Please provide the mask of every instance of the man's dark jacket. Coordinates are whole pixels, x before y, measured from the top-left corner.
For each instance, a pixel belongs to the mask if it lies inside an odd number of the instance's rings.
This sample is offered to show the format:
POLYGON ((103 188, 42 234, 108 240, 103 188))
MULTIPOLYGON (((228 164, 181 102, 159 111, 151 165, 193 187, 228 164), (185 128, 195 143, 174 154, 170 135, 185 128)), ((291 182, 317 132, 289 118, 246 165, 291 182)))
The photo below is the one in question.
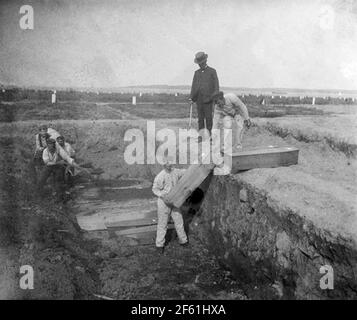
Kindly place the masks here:
POLYGON ((208 66, 203 70, 199 69, 195 71, 191 89, 191 94, 190 96, 193 102, 202 103, 212 103, 212 94, 219 91, 219 83, 217 75, 216 70, 208 66))

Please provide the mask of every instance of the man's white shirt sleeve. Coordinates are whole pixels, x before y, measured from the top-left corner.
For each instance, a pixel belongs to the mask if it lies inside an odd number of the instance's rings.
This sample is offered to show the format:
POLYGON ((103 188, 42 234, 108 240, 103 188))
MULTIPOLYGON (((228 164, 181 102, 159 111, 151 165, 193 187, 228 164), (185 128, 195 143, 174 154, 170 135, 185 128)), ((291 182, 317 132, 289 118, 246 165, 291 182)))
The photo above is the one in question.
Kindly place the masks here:
POLYGON ((155 195, 159 197, 162 197, 165 193, 163 189, 164 189, 164 178, 163 171, 161 171, 155 178, 153 184, 152 190, 155 195))

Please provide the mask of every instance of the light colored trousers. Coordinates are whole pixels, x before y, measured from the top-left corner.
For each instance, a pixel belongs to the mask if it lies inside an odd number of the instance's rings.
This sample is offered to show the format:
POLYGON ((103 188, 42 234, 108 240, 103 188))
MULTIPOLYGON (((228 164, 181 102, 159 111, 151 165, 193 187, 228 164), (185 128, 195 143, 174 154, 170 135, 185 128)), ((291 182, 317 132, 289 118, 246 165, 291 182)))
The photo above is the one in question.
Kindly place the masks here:
POLYGON ((163 247, 165 243, 165 239, 169 218, 171 214, 179 241, 180 244, 183 244, 187 242, 187 236, 184 229, 184 224, 182 214, 175 208, 171 208, 166 205, 162 199, 158 198, 157 204, 158 206, 158 222, 157 226, 156 247, 163 247))
POLYGON ((244 120, 240 115, 236 115, 234 118, 230 116, 225 116, 220 113, 215 112, 213 120, 213 129, 231 129, 232 133, 231 136, 228 130, 221 130, 224 132, 220 132, 220 139, 218 142, 218 136, 213 137, 213 143, 216 147, 219 142, 220 146, 220 149, 226 153, 233 152, 242 148, 242 142, 244 130, 244 120))

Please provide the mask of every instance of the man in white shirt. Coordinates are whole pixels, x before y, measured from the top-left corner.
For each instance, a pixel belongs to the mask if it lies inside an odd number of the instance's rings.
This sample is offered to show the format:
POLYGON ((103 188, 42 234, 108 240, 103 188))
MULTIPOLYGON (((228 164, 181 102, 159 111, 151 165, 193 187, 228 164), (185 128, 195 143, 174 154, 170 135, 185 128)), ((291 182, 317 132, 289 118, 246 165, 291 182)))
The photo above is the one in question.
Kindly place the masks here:
POLYGON ((41 175, 38 187, 41 192, 48 178, 52 175, 54 176, 54 181, 56 192, 60 193, 64 176, 64 165, 68 164, 75 167, 79 167, 72 158, 68 156, 66 152, 61 148, 57 148, 55 140, 51 138, 47 140, 47 148, 44 149, 42 157, 43 157, 43 161, 45 165, 41 175))
POLYGON ((41 165, 43 164, 42 159, 42 155, 43 151, 47 146, 47 139, 52 138, 52 139, 56 139, 60 135, 57 131, 52 128, 50 128, 46 125, 41 125, 39 128, 39 132, 35 137, 35 145, 36 145, 34 157, 35 166, 41 165))
POLYGON ((170 164, 170 159, 166 159, 164 164, 164 168, 155 178, 153 184, 152 191, 158 198, 157 204, 158 208, 158 218, 156 242, 156 246, 159 252, 163 253, 164 249, 166 232, 170 215, 173 219, 180 245, 185 246, 189 243, 184 228, 184 224, 182 215, 177 208, 172 208, 166 205, 163 199, 177 183, 183 175, 185 171, 184 169, 179 169, 173 168, 172 164, 170 164))
MULTIPOLYGON (((232 129, 232 137, 233 141, 229 141, 227 138, 227 133, 224 137, 223 141, 231 144, 232 148, 232 152, 242 150, 242 140, 243 136, 244 128, 249 128, 251 124, 247 108, 243 102, 233 93, 228 93, 224 94, 221 90, 213 95, 213 99, 215 103, 215 107, 213 123, 213 129, 217 129, 221 128, 223 123, 223 129, 232 129)), ((225 146, 224 149, 227 153, 231 146, 225 146)))

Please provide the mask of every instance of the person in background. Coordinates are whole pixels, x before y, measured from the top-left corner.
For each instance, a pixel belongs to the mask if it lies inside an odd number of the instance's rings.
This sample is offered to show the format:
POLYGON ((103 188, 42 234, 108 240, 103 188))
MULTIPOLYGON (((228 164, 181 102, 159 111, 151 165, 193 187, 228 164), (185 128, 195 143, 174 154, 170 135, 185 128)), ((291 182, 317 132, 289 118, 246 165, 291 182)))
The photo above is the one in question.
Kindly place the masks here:
MULTIPOLYGON (((67 155, 73 159, 75 159, 75 152, 71 145, 67 142, 65 140, 64 136, 60 135, 61 136, 58 136, 56 140, 58 145, 65 151, 67 155)), ((65 181, 69 186, 73 186, 73 178, 72 178, 74 174, 74 167, 69 165, 65 165, 65 169, 64 178, 65 181)))
POLYGON ((35 158, 40 159, 42 159, 42 153, 43 151, 47 146, 46 140, 50 138, 55 139, 60 135, 57 131, 52 128, 50 128, 46 125, 41 125, 39 128, 39 132, 35 137, 35 158))
POLYGON ((42 155, 44 150, 47 146, 47 139, 51 136, 47 133, 47 129, 48 129, 46 125, 41 125, 39 128, 39 132, 35 137, 35 145, 34 162, 34 166, 37 167, 43 165, 42 155))
POLYGON ((183 218, 181 213, 178 209, 169 207, 164 201, 164 198, 170 191, 178 182, 183 175, 185 171, 184 169, 177 169, 173 167, 169 158, 164 161, 163 169, 155 178, 153 184, 152 190, 154 194, 158 197, 157 203, 158 209, 158 218, 156 242, 156 247, 159 252, 164 253, 165 239, 169 219, 171 214, 173 220, 180 245, 184 246, 188 246, 188 239, 186 233, 184 229, 184 223, 183 218))
POLYGON ((207 61, 208 55, 203 52, 198 52, 195 56, 194 62, 198 64, 200 68, 195 71, 192 84, 190 96, 190 101, 195 102, 197 106, 198 118, 198 127, 199 131, 205 128, 211 133, 212 125, 213 109, 213 105, 212 96, 215 92, 219 91, 219 83, 217 75, 216 70, 212 68, 207 65, 207 61))
POLYGON ((43 169, 38 185, 38 190, 41 192, 47 180, 50 176, 54 176, 54 185, 57 196, 61 196, 62 192, 63 181, 64 173, 64 165, 68 164, 74 167, 79 167, 72 158, 68 156, 66 152, 61 148, 57 148, 56 144, 56 140, 49 138, 47 141, 47 147, 44 149, 43 154, 44 169, 43 169))
MULTIPOLYGON (((232 137, 233 141, 229 142, 232 144, 232 152, 238 151, 242 149, 242 141, 244 130, 244 128, 248 128, 251 126, 251 122, 247 108, 243 102, 233 93, 227 93, 225 94, 221 91, 215 93, 212 97, 215 103, 215 107, 213 123, 213 129, 219 129, 223 125, 223 129, 232 129, 232 137)), ((227 141, 226 136, 225 136, 223 141, 227 141)), ((225 145, 225 150, 229 150, 226 147, 225 145)))
POLYGON ((46 141, 50 138, 55 139, 60 135, 57 131, 52 128, 47 126, 48 125, 41 125, 39 128, 39 132, 35 137, 35 150, 34 154, 33 161, 30 162, 30 170, 32 174, 35 184, 37 184, 38 176, 39 175, 38 170, 39 172, 44 164, 43 162, 42 155, 44 150, 47 146, 47 142, 46 141))
POLYGON ((71 145, 67 142, 65 140, 64 136, 60 135, 61 136, 58 136, 56 140, 59 146, 61 146, 66 153, 67 153, 69 157, 74 158, 75 154, 75 152, 71 145))

